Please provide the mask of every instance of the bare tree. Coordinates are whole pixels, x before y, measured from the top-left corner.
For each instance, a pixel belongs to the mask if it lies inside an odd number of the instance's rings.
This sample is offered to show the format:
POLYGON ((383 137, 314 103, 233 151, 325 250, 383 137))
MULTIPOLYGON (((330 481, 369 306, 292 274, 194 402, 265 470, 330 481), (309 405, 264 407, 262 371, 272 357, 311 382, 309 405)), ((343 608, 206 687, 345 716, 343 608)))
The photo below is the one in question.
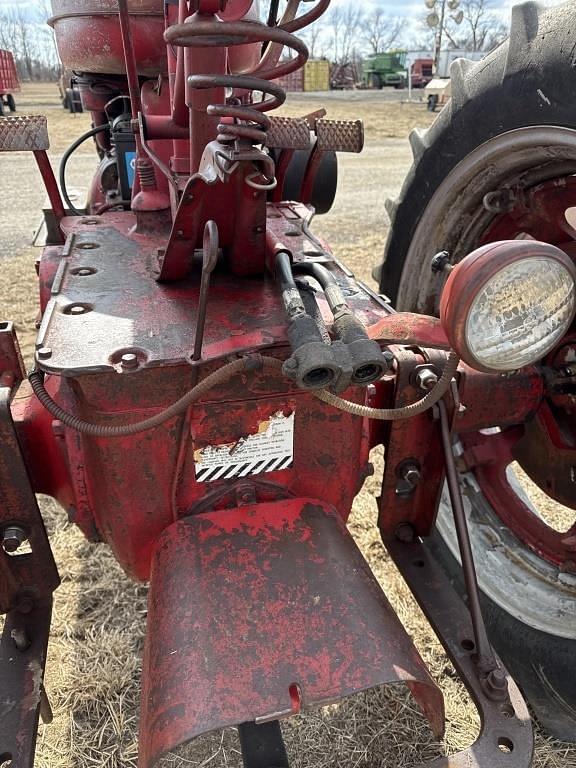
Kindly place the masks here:
POLYGON ((397 18, 395 19, 386 15, 381 7, 376 7, 370 14, 364 17, 364 21, 365 29, 363 37, 364 42, 369 46, 370 52, 375 53, 386 51, 392 48, 398 39, 403 27, 403 21, 397 18))
MULTIPOLYGON (((450 47, 474 52, 490 50, 505 39, 508 33, 508 28, 499 17, 491 10, 491 0, 461 0, 458 10, 462 12, 462 22, 458 25, 449 13, 445 14, 442 34, 450 47)), ((433 41, 438 29, 428 28, 424 17, 422 24, 423 31, 417 45, 412 46, 426 48, 433 47, 433 41)))
POLYGON ((299 35, 305 42, 309 50, 310 58, 314 59, 323 57, 325 53, 323 42, 323 34, 324 30, 322 25, 317 22, 313 24, 299 35))
POLYGON ((48 7, 45 0, 34 0, 34 2, 25 4, 17 3, 2 3, 0 10, 0 47, 11 51, 15 58, 19 74, 26 79, 57 78, 60 67, 59 60, 52 32, 46 24, 48 16, 48 7))
POLYGON ((358 49, 360 38, 360 32, 362 28, 364 17, 363 12, 361 8, 354 8, 349 5, 346 7, 337 7, 333 9, 328 18, 328 23, 331 36, 331 50, 333 62, 341 64, 346 63, 351 61, 358 49))

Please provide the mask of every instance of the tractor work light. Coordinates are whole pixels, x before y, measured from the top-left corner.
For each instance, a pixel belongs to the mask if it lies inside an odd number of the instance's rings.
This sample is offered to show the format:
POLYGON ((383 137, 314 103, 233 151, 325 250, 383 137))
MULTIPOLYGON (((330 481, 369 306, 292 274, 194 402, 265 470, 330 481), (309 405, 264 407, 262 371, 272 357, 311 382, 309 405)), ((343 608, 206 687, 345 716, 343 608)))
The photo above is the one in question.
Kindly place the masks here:
POLYGON ((492 242, 480 247, 457 264, 449 274, 441 299, 440 314, 443 327, 453 348, 465 362, 477 370, 493 373, 511 371, 536 363, 555 347, 569 329, 576 313, 576 268, 570 258, 559 248, 543 242, 522 240, 492 242))

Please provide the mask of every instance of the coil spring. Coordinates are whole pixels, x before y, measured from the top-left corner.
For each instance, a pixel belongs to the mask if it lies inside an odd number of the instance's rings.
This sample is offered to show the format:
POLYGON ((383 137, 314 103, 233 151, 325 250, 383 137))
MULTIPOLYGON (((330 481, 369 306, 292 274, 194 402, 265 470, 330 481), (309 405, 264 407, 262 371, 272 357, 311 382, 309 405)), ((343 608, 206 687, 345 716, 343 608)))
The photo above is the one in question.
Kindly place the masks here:
POLYGON ((268 81, 282 77, 303 67, 308 59, 308 50, 305 44, 292 33, 319 17, 328 7, 330 0, 321 0, 314 9, 287 24, 273 27, 257 22, 238 21, 234 22, 197 18, 190 22, 170 26, 165 33, 165 41, 175 46, 190 47, 226 47, 254 43, 261 44, 265 43, 274 44, 291 49, 296 55, 288 61, 266 68, 257 69, 249 75, 192 75, 187 80, 191 87, 201 89, 220 87, 263 92, 264 100, 248 106, 241 103, 211 104, 207 109, 208 114, 222 119, 218 126, 218 140, 223 143, 245 140, 251 143, 266 145, 266 133, 270 123, 265 113, 282 105, 286 99, 286 92, 280 85, 268 81))

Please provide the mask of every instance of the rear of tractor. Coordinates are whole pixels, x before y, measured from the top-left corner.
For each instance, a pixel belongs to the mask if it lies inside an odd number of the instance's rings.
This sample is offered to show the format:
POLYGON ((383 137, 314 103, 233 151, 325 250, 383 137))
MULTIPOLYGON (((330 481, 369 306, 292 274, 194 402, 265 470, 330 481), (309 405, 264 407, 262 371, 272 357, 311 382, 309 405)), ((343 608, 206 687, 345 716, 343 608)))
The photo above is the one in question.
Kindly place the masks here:
MULTIPOLYGON (((280 19, 275 1, 264 24, 253 0, 119 1, 118 11, 103 1, 53 0, 53 22, 63 62, 73 70, 95 127, 72 146, 94 137, 101 160, 84 209, 66 212, 46 154, 48 144, 45 118, 6 118, 0 122, 0 147, 5 151, 33 151, 50 196, 56 227, 39 264, 40 322, 33 373, 26 376, 12 324, 0 324, 0 468, 2 549, 0 553, 0 610, 7 614, 0 650, 0 757, 18 768, 32 766, 38 717, 51 718, 42 682, 52 602, 59 579, 34 493, 53 495, 90 540, 107 542, 127 574, 151 583, 142 679, 139 765, 145 768, 200 734, 236 725, 247 768, 287 767, 280 720, 379 685, 407 684, 438 738, 444 730, 443 696, 345 527, 353 500, 370 470, 370 449, 386 449, 378 522, 384 544, 433 626, 480 712, 482 727, 477 743, 458 755, 434 761, 437 767, 523 768, 532 762, 533 738, 528 710, 517 684, 491 645, 475 568, 469 504, 461 492, 472 460, 482 461, 485 435, 527 436, 530 459, 530 433, 572 401, 553 371, 574 322, 576 269, 565 240, 549 245, 544 228, 539 238, 478 242, 473 254, 426 251, 431 278, 442 284, 440 316, 393 310, 389 302, 359 282, 310 229, 314 210, 327 211, 335 194, 336 152, 362 150, 362 125, 327 119, 323 112, 292 119, 267 115, 286 98, 275 80, 304 65, 308 50, 295 34, 326 11, 330 0, 320 0, 300 13, 300 2, 288 3, 280 19), (436 530, 454 532, 463 602, 433 545, 438 508, 453 517, 436 530)), ((563 589, 570 600, 570 565, 563 561, 563 589)), ((61 193, 66 196, 67 152, 60 169, 61 193)), ((405 253, 393 250, 385 263, 392 268, 405 253)))

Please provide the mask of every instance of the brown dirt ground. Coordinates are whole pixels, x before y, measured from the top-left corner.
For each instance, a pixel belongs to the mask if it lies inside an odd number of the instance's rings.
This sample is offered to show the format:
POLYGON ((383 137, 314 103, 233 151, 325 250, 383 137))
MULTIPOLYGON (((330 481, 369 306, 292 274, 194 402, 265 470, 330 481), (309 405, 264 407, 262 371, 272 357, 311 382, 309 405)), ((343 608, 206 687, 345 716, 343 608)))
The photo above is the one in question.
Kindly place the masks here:
MULTIPOLYGON (((40 728, 36 763, 39 768, 128 768, 136 765, 140 660, 146 611, 146 587, 134 584, 125 577, 106 548, 89 545, 50 499, 41 500, 63 584, 57 592, 46 683, 55 712, 54 724, 40 728)), ((349 526, 363 552, 445 694, 448 726, 444 741, 437 745, 411 697, 402 689, 377 690, 285 723, 286 740, 294 768, 326 768, 344 763, 354 768, 403 768, 467 746, 475 739, 479 726, 477 714, 441 648, 379 542, 375 524, 378 480, 370 478, 356 501, 349 526)), ((367 129, 367 149, 362 157, 343 158, 339 197, 333 212, 319 221, 315 230, 332 242, 336 252, 368 282, 371 265, 381 256, 387 228, 382 201, 387 194, 396 194, 410 160, 406 136, 411 127, 428 125, 431 118, 422 105, 355 101, 349 104, 344 97, 330 102, 330 117, 364 117, 367 129)), ((28 157, 9 162, 0 157, 0 176, 17 180, 12 189, 23 189, 23 196, 5 196, 0 200, 2 228, 19 241, 0 241, 3 274, 0 316, 15 319, 28 360, 33 347, 36 291, 33 264, 38 251, 28 246, 32 220, 29 209, 38 210, 43 198, 28 157)), ((22 111, 45 111, 49 118, 54 158, 89 124, 88 116, 71 116, 58 108, 56 86, 27 86, 18 102, 22 111)), ((233 731, 208 737, 177 756, 169 756, 162 764, 175 767, 240 766, 239 748, 233 731)), ((537 731, 535 767, 542 768, 576 768, 576 748, 547 738, 537 731)), ((310 99, 292 97, 286 110, 300 115, 317 108, 310 99)), ((88 173, 93 161, 87 150, 80 156, 80 165, 88 173)), ((375 463, 381 467, 381 457, 374 455, 375 463)))

